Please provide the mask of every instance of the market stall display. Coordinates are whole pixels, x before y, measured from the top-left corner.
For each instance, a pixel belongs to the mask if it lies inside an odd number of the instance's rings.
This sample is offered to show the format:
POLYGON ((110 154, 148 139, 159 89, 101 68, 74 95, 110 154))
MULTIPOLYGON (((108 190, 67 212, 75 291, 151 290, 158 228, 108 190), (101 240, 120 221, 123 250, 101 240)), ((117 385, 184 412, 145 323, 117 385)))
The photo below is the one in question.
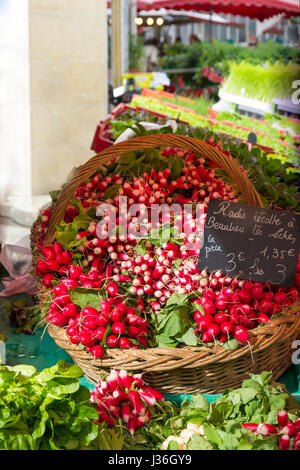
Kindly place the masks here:
MULTIPOLYGON (((245 137, 252 133, 256 133, 258 128, 263 130, 262 138, 269 139, 265 134, 266 129, 272 138, 272 142, 278 143, 276 131, 273 127, 274 125, 282 129, 291 129, 295 134, 299 133, 299 122, 274 114, 265 116, 267 123, 251 119, 238 113, 234 114, 211 112, 213 119, 209 121, 209 116, 201 116, 181 107, 180 100, 175 104, 177 97, 169 93, 159 91, 159 101, 157 92, 146 90, 141 98, 146 97, 141 103, 142 107, 130 105, 121 105, 115 108, 105 121, 103 128, 100 123, 93 140, 92 149, 97 152, 102 150, 102 140, 104 135, 106 140, 106 147, 113 144, 127 129, 133 129, 137 135, 147 135, 146 130, 140 125, 141 121, 158 123, 166 126, 158 132, 174 132, 182 135, 186 135, 210 142, 214 145, 222 145, 223 150, 234 156, 249 173, 252 181, 259 193, 269 201, 283 208, 298 210, 300 206, 298 188, 299 184, 297 159, 295 166, 291 165, 286 156, 274 152, 274 150, 259 144, 252 145, 248 140, 232 136, 223 132, 217 134, 214 127, 207 122, 218 123, 222 130, 224 121, 228 132, 243 133, 245 137), (176 119, 177 127, 175 131, 167 125, 167 118, 176 119), (182 112, 187 121, 191 121, 191 126, 182 119, 182 112), (175 105, 169 108, 166 98, 175 105), (152 100, 150 96, 155 96, 157 100, 152 100), (234 122, 236 128, 234 132, 234 122)), ((292 136, 285 135, 285 141, 281 140, 283 135, 280 130, 280 147, 297 143, 292 136)), ((194 101, 191 103, 185 99, 184 107, 195 107, 194 101)))
POLYGON ((215 401, 210 403, 203 395, 193 395, 177 405, 167 400, 155 389, 148 387, 140 375, 129 374, 124 370, 111 370, 106 379, 100 378, 97 385, 91 392, 80 384, 81 371, 79 367, 59 361, 55 366, 38 371, 30 365, 0 366, 0 402, 4 410, 0 432, 0 450, 134 450, 299 450, 300 407, 287 392, 284 385, 274 382, 271 372, 264 372, 260 375, 252 375, 244 381, 241 388, 227 391, 215 401))
MULTIPOLYGON (((147 380, 160 390, 174 392, 180 390, 213 392, 220 391, 227 386, 240 384, 246 371, 264 367, 268 364, 277 377, 290 365, 290 344, 298 335, 298 305, 293 306, 298 297, 297 287, 288 289, 259 284, 247 283, 213 273, 197 273, 196 262, 199 250, 196 239, 191 248, 187 237, 182 243, 174 236, 166 239, 159 234, 150 236, 148 242, 137 243, 135 238, 115 237, 100 241, 96 235, 95 207, 102 201, 118 205, 118 196, 123 194, 132 199, 129 205, 139 202, 140 197, 150 205, 156 202, 178 203, 199 202, 207 206, 210 197, 237 201, 239 192, 247 203, 262 206, 262 202, 245 174, 234 161, 211 145, 196 140, 173 135, 162 135, 138 138, 116 145, 96 156, 76 171, 66 187, 62 190, 54 207, 47 233, 48 243, 53 238, 56 223, 55 246, 50 245, 35 251, 36 273, 42 277, 45 288, 50 286, 53 279, 56 284, 46 303, 50 334, 74 359, 82 368, 88 377, 96 380, 101 368, 107 369, 122 364, 125 369, 147 371, 147 380), (195 153, 153 152, 134 156, 131 151, 172 144, 202 154, 199 160, 195 153), (204 155, 225 170, 232 180, 235 189, 214 176, 214 170, 205 167, 204 155), (226 331, 224 324, 229 318, 232 322, 226 331), (202 325, 203 313, 208 322, 202 325), (119 161, 112 159, 124 153, 119 161), (199 293, 203 296, 202 302, 198 299, 199 293), (201 174, 195 167, 200 164, 201 174), (279 315, 288 308, 285 315, 279 315)), ((37 242, 37 224, 33 233, 33 243, 37 242)), ((41 296, 44 300, 50 292, 41 290, 41 296)), ((299 284, 298 273, 295 282, 299 284)))

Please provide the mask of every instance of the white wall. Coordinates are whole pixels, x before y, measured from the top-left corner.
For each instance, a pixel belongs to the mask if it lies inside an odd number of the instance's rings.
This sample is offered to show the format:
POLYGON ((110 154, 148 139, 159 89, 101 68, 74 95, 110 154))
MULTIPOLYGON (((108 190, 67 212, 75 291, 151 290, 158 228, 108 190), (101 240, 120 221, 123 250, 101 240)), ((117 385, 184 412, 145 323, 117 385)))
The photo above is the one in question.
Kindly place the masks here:
POLYGON ((29 196, 31 191, 30 135, 29 75, 28 15, 28 0, 0 0, 0 202, 4 202, 10 196, 29 196))

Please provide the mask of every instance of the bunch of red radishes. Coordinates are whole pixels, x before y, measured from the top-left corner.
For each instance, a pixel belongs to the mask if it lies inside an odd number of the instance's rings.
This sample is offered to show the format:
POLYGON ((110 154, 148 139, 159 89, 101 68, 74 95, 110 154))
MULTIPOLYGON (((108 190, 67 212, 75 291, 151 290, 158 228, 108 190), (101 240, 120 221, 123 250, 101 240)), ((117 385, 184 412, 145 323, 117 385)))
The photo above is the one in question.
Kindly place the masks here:
POLYGON ((99 417, 99 422, 105 422, 112 427, 121 422, 125 424, 132 436, 135 431, 147 424, 150 419, 150 413, 149 406, 153 406, 159 401, 164 399, 163 395, 153 388, 146 386, 141 376, 137 374, 129 375, 127 371, 123 370, 112 370, 105 381, 99 379, 99 383, 91 394, 91 402, 96 404, 99 417))
POLYGON ((269 424, 262 423, 258 424, 256 423, 243 423, 242 426, 247 429, 254 432, 256 434, 260 434, 265 436, 274 435, 278 434, 280 437, 278 450, 286 450, 290 449, 295 450, 300 450, 300 417, 293 423, 288 420, 288 415, 285 410, 281 410, 277 415, 277 426, 269 424))
POLYGON ((68 284, 64 278, 61 284, 56 285, 53 289, 53 296, 47 316, 47 320, 59 327, 67 326, 66 331, 70 338, 71 343, 77 345, 81 344, 87 352, 90 352, 94 358, 99 358, 103 356, 105 348, 118 348, 122 349, 146 347, 148 346, 147 336, 149 332, 149 325, 147 320, 139 315, 140 309, 145 306, 141 300, 138 303, 139 311, 137 308, 127 307, 122 296, 118 294, 118 285, 113 282, 106 284, 107 300, 99 299, 99 309, 88 306, 81 309, 70 299, 69 290, 73 288, 75 284, 70 285, 71 280, 68 279, 68 284))
POLYGON ((52 245, 42 246, 41 251, 44 259, 40 259, 36 262, 35 271, 36 274, 42 276, 43 281, 43 285, 48 288, 53 287, 52 281, 54 281, 57 277, 66 276, 68 272, 68 268, 72 265, 72 253, 65 251, 60 243, 56 242, 52 245))
MULTIPOLYGON (((197 305, 198 310, 194 313, 194 320, 198 323, 194 333, 205 343, 209 343, 218 340, 225 343, 231 336, 241 342, 248 342, 248 330, 252 329, 263 323, 267 323, 274 315, 279 313, 284 309, 292 305, 298 299, 298 291, 296 287, 291 288, 277 287, 257 282, 243 281, 222 276, 221 271, 210 275, 202 271, 203 277, 202 284, 206 284, 205 287, 201 287, 198 291, 202 296, 191 301, 197 305)), ((300 258, 299 256, 298 268, 300 264, 300 258)))

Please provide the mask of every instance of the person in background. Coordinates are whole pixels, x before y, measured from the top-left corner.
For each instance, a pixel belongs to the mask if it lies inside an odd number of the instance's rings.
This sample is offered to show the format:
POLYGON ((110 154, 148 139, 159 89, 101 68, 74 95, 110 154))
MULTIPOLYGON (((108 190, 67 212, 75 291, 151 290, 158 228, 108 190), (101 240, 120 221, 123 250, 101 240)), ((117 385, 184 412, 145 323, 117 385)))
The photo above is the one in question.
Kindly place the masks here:
POLYGON ((148 39, 145 44, 146 64, 147 62, 146 68, 147 66, 147 72, 151 72, 157 70, 159 65, 158 61, 159 53, 158 43, 157 39, 153 38, 152 39, 148 39))
POLYGON ((195 34, 191 34, 189 38, 189 44, 196 43, 200 43, 202 42, 200 38, 195 34))

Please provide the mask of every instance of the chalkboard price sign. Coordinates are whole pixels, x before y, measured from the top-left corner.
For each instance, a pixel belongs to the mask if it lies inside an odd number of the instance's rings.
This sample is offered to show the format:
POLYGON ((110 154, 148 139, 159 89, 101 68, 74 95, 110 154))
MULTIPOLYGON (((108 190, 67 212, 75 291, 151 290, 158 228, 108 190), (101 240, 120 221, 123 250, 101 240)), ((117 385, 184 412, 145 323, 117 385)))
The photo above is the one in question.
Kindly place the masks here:
POLYGON ((300 216, 293 213, 261 208, 232 202, 211 199, 209 203, 197 269, 202 270, 206 268, 210 272, 220 270, 224 275, 281 286, 292 287, 294 283, 296 268, 300 247, 300 216))

